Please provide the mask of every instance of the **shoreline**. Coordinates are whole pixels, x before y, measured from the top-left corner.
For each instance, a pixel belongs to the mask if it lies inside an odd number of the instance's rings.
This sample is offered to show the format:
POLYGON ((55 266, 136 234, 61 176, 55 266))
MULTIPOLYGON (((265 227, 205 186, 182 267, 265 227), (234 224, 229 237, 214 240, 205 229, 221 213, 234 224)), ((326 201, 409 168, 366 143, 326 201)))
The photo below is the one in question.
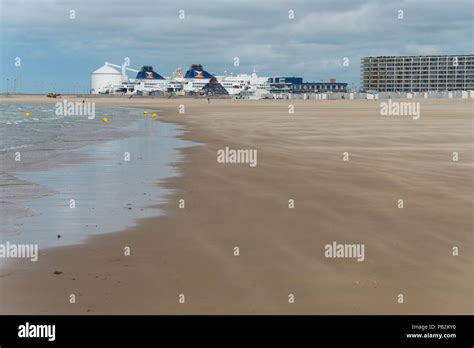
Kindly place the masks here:
MULTIPOLYGON (((151 178, 161 179, 163 175, 172 175, 172 170, 168 162, 175 151, 174 146, 189 146, 174 140, 173 134, 180 134, 179 126, 165 126, 136 116, 142 113, 135 108, 106 108, 113 116, 112 125, 103 126, 98 118, 95 122, 101 129, 95 133, 87 133, 88 128, 82 129, 80 123, 74 132, 78 133, 73 135, 67 130, 61 130, 62 140, 52 143, 33 140, 29 146, 21 151, 21 162, 13 161, 12 156, 16 149, 1 152, 0 159, 4 165, 1 184, 3 201, 0 217, 3 221, 1 239, 16 243, 29 242, 38 244, 41 249, 72 244, 80 244, 85 235, 122 230, 131 225, 135 219, 152 214, 152 209, 147 207, 147 200, 158 200, 160 189, 154 184, 147 189, 143 187, 146 181, 150 181, 143 170, 134 174, 135 180, 123 188, 134 186, 135 190, 127 194, 114 195, 115 201, 101 197, 105 190, 118 186, 117 180, 127 180, 137 165, 149 168, 153 162, 153 173, 146 173, 151 178), (131 159, 136 165, 128 166, 120 152, 122 148, 132 153, 131 159), (149 153, 140 155, 140 149, 145 145, 157 147, 156 154, 149 153), (165 139, 170 137, 169 146, 161 148, 161 137, 156 137, 154 133, 158 133, 165 139), (68 207, 70 198, 78 200, 76 209, 71 211, 68 207), (126 214, 120 211, 121 200, 124 207, 126 214), (100 219, 101 214, 108 216, 108 220, 100 219), (141 195, 132 192, 147 191, 141 195), (96 181, 101 183, 90 182, 91 177, 96 181), (128 222, 132 216, 132 222, 128 222)), ((5 260, 1 262, 2 270, 7 262, 5 260)), ((50 136, 57 139, 57 133, 50 136)), ((27 127, 34 127, 34 122, 27 127)), ((175 158, 179 160, 177 152, 175 158)))
POLYGON ((27 262, 18 262, 14 269, 0 276, 0 313, 5 314, 313 314, 472 314, 472 284, 465 284, 472 268, 472 238, 468 196, 473 187, 464 181, 472 168, 472 146, 465 142, 472 130, 459 127, 473 122, 468 110, 473 101, 424 101, 428 112, 422 116, 420 126, 394 119, 389 120, 390 129, 374 116, 379 101, 294 101, 297 112, 288 119, 287 101, 237 101, 169 100, 131 101, 129 107, 160 108, 159 121, 179 124, 186 128, 180 138, 207 145, 179 150, 186 158, 174 167, 183 175, 166 180, 161 186, 174 189, 161 206, 165 213, 161 217, 141 219, 138 225, 127 230, 93 237, 85 245, 62 247, 58 250, 48 250, 33 267, 27 262), (363 263, 324 259, 323 246, 333 241, 365 242, 367 255, 363 263), (216 151, 225 146, 239 148, 256 147, 259 152, 258 166, 217 166, 216 151), (439 158, 450 153, 431 141, 435 134, 424 134, 426 127, 447 137, 440 140, 443 144, 458 144, 467 160, 455 170, 439 158), (457 259, 449 258, 450 241, 443 233, 458 241, 464 253, 457 259), (391 206, 401 191, 413 208, 400 212, 391 206), (352 153, 350 170, 339 158, 346 148, 352 153), (406 296, 406 304, 397 304, 396 297, 402 291, 406 296), (438 181, 446 184, 439 192, 430 192, 438 181), (296 210, 287 209, 288 198, 295 198, 296 210), (187 103, 185 116, 178 113, 178 104, 187 103), (185 198, 186 209, 179 209, 177 202, 185 198), (294 304, 287 303, 289 293, 296 295, 294 304), (131 256, 122 255, 125 246, 131 247, 131 256), (70 293, 76 294, 76 304, 69 304, 70 293), (185 294, 185 305, 178 302, 178 294, 185 294), (460 113, 442 120, 444 112, 460 113), (240 247, 240 256, 233 256, 234 246, 240 247), (446 185, 447 177, 455 181, 446 185), (55 276, 55 269, 64 273, 55 276))

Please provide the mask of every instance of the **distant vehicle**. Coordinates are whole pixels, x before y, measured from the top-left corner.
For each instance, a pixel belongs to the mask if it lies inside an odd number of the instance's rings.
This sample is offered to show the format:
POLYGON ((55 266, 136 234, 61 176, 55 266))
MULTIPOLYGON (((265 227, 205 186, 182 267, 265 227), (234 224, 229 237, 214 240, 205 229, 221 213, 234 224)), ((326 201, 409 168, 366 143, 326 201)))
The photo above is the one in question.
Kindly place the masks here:
POLYGON ((62 95, 59 94, 53 93, 48 93, 47 96, 49 98, 55 98, 62 95))

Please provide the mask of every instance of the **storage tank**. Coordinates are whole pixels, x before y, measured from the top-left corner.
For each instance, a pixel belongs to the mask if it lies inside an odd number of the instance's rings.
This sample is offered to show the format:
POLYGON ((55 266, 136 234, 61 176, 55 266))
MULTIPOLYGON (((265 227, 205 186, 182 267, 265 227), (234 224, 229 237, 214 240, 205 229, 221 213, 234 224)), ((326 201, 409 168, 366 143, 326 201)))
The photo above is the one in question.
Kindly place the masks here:
POLYGON ((119 85, 122 83, 122 77, 121 72, 110 66, 106 64, 101 67, 93 72, 91 75, 91 94, 107 93, 111 91, 111 87, 119 85))

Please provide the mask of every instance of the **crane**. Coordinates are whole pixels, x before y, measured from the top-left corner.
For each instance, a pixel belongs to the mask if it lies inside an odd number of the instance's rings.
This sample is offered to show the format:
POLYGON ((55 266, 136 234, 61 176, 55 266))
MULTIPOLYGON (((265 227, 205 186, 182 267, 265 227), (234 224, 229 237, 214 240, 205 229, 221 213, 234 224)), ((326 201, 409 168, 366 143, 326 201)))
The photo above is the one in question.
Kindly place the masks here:
POLYGON ((137 73, 139 72, 139 70, 128 67, 130 66, 130 62, 128 58, 125 58, 123 63, 122 64, 122 65, 113 64, 108 62, 105 62, 105 65, 108 65, 113 67, 120 68, 122 72, 122 77, 123 81, 127 81, 128 79, 128 77, 126 73, 126 70, 137 73))

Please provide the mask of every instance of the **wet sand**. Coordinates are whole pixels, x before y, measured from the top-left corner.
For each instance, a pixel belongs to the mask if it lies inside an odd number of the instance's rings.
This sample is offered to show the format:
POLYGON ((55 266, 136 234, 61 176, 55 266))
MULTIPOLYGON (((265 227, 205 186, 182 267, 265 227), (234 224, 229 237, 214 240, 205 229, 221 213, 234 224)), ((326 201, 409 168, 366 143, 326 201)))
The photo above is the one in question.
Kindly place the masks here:
POLYGON ((159 120, 183 124, 187 132, 183 137, 206 145, 181 150, 187 157, 176 166, 182 175, 160 184, 174 190, 160 207, 166 212, 164 216, 141 220, 138 226, 125 231, 91 238, 83 245, 43 250, 37 263, 16 260, 0 274, 0 313, 83 314, 233 314, 242 313, 359 314, 424 313, 428 314, 473 313, 472 174, 472 100, 421 100, 421 118, 380 116, 380 101, 247 101, 176 99, 115 99, 98 98, 87 101, 161 110, 159 120), (258 165, 254 168, 244 164, 221 164, 216 161, 217 150, 227 147, 238 149, 258 149, 258 165), (324 246, 333 242, 365 244, 365 260, 325 258, 324 246), (453 151, 459 152, 459 162, 452 162, 453 151), (288 104, 294 104, 295 114, 288 114, 288 104), (288 209, 288 199, 296 201, 294 209, 288 209), (131 256, 124 256, 124 247, 131 247, 131 256), (404 209, 397 208, 398 199, 404 199, 404 209), (69 303, 70 294, 76 294, 76 304, 69 303), (179 199, 185 199, 185 209, 179 209, 179 199), (453 256, 452 247, 459 247, 459 256, 453 256), (295 303, 288 303, 288 294, 294 294, 295 303), (233 255, 235 246, 240 247, 240 256, 233 255), (397 303, 399 293, 404 295, 404 303, 397 303), (185 105, 185 114, 179 114, 179 105, 185 105), (349 161, 343 161, 343 152, 349 152, 349 161), (185 304, 179 302, 179 294, 185 294, 185 304))

